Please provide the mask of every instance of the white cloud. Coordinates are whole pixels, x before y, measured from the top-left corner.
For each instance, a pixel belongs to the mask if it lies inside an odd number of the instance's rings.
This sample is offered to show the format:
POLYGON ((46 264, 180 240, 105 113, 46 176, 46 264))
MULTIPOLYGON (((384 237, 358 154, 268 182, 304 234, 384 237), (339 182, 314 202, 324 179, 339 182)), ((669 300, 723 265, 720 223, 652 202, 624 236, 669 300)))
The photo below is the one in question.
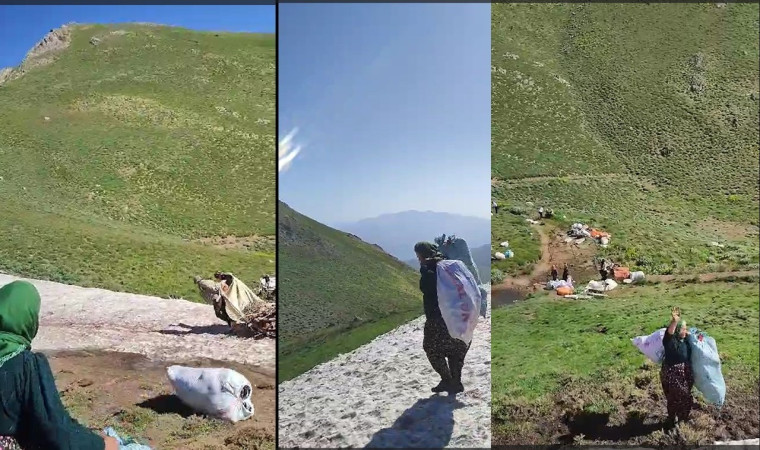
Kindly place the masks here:
POLYGON ((300 145, 296 145, 293 141, 293 138, 299 129, 295 128, 283 138, 279 141, 278 148, 278 172, 284 172, 291 166, 293 161, 300 152, 302 148, 300 145))

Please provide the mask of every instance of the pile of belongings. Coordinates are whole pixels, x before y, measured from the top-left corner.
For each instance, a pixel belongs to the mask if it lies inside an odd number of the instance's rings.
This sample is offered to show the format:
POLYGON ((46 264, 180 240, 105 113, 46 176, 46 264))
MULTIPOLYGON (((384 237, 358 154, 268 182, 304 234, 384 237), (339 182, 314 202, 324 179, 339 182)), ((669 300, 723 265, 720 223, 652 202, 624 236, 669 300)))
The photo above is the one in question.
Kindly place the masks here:
POLYGON ((488 292, 483 286, 478 269, 475 263, 468 245, 465 240, 454 235, 442 235, 433 239, 444 258, 448 260, 456 260, 462 262, 466 268, 471 274, 478 287, 481 297, 479 314, 486 318, 487 310, 487 302, 488 292))
POLYGON ((570 278, 567 280, 551 280, 547 283, 546 288, 548 290, 555 290, 558 295, 563 296, 567 295, 571 295, 575 292, 572 279, 570 278))
POLYGON ((275 303, 267 302, 264 302, 249 306, 245 313, 244 322, 232 324, 232 330, 234 334, 240 337, 253 338, 276 338, 277 310, 275 303))
POLYGON ((597 281, 593 280, 588 283, 585 289, 585 292, 600 293, 606 292, 615 289, 618 285, 618 283, 611 279, 608 279, 604 281, 597 281))
MULTIPOLYGON (((689 334, 686 338, 691 348, 691 363, 694 380, 694 386, 700 391, 707 402, 717 406, 722 406, 725 401, 726 387, 721 368, 721 363, 715 340, 705 332, 693 327, 689 329, 689 334)), ((663 338, 666 332, 666 328, 661 328, 647 336, 638 336, 630 340, 649 360, 660 365, 664 358, 663 338)))
POLYGON ((595 240, 600 244, 605 247, 609 244, 611 236, 609 233, 588 226, 588 225, 580 223, 574 223, 571 228, 567 233, 570 238, 576 239, 576 243, 582 243, 587 237, 595 240))
POLYGON ((495 252, 491 258, 491 260, 503 260, 509 258, 514 258, 514 253, 509 247, 509 241, 500 242, 500 246, 506 249, 503 253, 501 252, 495 252))

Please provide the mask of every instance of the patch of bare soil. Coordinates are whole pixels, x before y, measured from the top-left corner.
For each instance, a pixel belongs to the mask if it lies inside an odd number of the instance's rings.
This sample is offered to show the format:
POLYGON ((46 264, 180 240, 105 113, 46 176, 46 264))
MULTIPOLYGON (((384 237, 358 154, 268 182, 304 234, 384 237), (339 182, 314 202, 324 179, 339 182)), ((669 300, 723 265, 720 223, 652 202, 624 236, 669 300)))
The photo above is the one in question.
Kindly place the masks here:
POLYGON ((91 427, 101 429, 111 425, 119 432, 149 443, 151 447, 159 449, 274 449, 276 403, 275 398, 275 377, 271 374, 263 373, 250 366, 207 359, 179 362, 183 365, 197 367, 224 367, 233 369, 245 375, 254 387, 252 397, 255 413, 251 419, 234 424, 195 414, 173 394, 164 369, 174 363, 156 362, 137 354, 89 351, 47 353, 55 375, 57 386, 65 403, 74 417, 91 427))
POLYGON ((754 225, 746 224, 735 222, 723 221, 712 218, 708 218, 701 221, 697 224, 697 228, 701 231, 713 234, 716 240, 742 240, 748 238, 757 237, 760 229, 754 225))
POLYGON ((273 236, 265 237, 254 235, 250 236, 211 236, 198 239, 195 241, 200 243, 226 249, 262 250, 273 249, 276 243, 276 238, 273 236))
POLYGON ((666 413, 665 400, 660 383, 658 367, 647 363, 633 379, 614 380, 589 388, 588 382, 568 381, 555 392, 548 405, 516 405, 506 410, 502 420, 494 420, 494 426, 498 427, 508 423, 525 425, 517 428, 520 432, 497 436, 494 445, 629 445, 659 447, 664 446, 711 445, 715 442, 755 438, 760 434, 758 414, 760 407, 758 396, 758 382, 751 388, 743 388, 729 384, 726 404, 720 409, 698 400, 692 412, 690 421, 683 423, 672 429, 665 430, 666 413))
MULTIPOLYGON (((564 234, 560 230, 549 228, 545 225, 532 225, 539 235, 540 239, 541 258, 533 267, 532 272, 528 275, 520 277, 507 277, 503 283, 493 287, 493 292, 512 291, 521 292, 526 294, 543 288, 545 284, 550 278, 552 265, 556 265, 560 273, 565 263, 568 264, 570 274, 573 279, 595 279, 597 275, 593 260, 596 250, 593 243, 587 242, 579 245, 574 243, 566 243, 564 234)), ((504 303, 495 299, 495 304, 504 303)))

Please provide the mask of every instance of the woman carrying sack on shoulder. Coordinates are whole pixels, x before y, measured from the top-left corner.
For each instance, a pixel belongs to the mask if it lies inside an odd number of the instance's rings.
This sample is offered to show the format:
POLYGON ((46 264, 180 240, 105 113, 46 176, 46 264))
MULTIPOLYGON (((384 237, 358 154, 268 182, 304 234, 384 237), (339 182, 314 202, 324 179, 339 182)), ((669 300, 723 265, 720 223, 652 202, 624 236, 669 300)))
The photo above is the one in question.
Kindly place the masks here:
POLYGON ((691 391, 694 384, 694 380, 691 365, 691 348, 687 338, 689 332, 686 326, 686 322, 680 318, 680 311, 679 307, 673 307, 671 314, 671 320, 663 337, 664 355, 660 376, 663 389, 667 402, 668 420, 666 427, 671 429, 677 422, 688 421, 693 404, 693 399, 691 391))
POLYGON ((437 264, 444 259, 436 245, 428 242, 419 242, 413 247, 420 263, 420 289, 423 294, 423 303, 426 320, 424 328, 423 348, 433 369, 441 376, 441 382, 430 390, 435 393, 447 392, 451 395, 465 391, 461 379, 464 360, 470 346, 461 340, 451 337, 439 307, 437 289, 437 264))
POLYGON ((119 443, 115 438, 102 436, 84 427, 71 418, 62 403, 55 385, 53 374, 47 360, 43 355, 31 352, 31 342, 38 330, 40 303, 39 293, 31 283, 24 281, 14 281, 0 288, 0 450, 33 449, 58 450, 119 450, 119 443))

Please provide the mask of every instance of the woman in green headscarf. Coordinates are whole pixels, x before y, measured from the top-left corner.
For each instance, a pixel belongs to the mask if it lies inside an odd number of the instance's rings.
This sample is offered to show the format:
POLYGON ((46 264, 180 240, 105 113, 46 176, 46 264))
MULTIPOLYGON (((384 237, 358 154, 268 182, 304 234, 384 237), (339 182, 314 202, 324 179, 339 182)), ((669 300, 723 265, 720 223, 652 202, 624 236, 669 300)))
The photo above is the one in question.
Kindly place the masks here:
POLYGON ((39 292, 31 283, 24 281, 14 281, 0 288, 0 450, 17 448, 30 449, 75 450, 117 450, 120 444, 113 438, 100 436, 79 424, 69 416, 61 402, 48 361, 43 355, 31 352, 31 343, 38 331, 40 300, 39 292))
POLYGON ((430 390, 436 393, 445 392, 452 394, 463 392, 464 388, 461 379, 464 361, 470 345, 460 340, 451 337, 444 321, 438 304, 437 285, 437 265, 443 258, 436 245, 428 242, 420 242, 415 245, 414 249, 420 264, 420 289, 423 294, 423 305, 426 318, 423 333, 423 348, 433 368, 441 377, 441 382, 430 390))
POLYGON ((673 427, 677 421, 688 421, 693 404, 693 398, 691 392, 694 382, 691 364, 691 348, 687 338, 689 332, 686 326, 686 322, 680 318, 680 310, 677 306, 671 310, 671 320, 667 327, 663 338, 664 354, 660 377, 667 403, 668 421, 667 427, 673 427))

